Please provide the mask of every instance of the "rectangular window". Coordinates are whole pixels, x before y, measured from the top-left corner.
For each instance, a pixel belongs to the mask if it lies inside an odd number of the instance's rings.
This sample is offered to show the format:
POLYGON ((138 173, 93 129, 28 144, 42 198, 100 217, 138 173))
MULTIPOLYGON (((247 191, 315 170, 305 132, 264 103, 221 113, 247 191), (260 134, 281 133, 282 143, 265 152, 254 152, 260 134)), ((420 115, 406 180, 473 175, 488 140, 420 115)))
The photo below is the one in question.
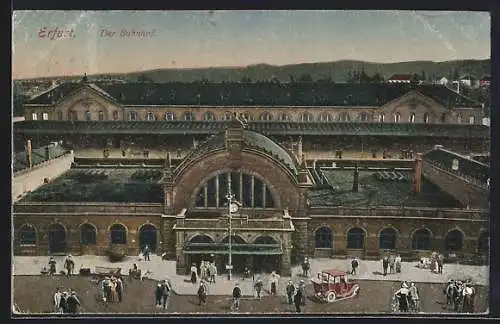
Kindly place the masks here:
POLYGON ((48 120, 49 118, 49 117, 48 113, 44 112, 42 115, 42 120, 48 120))
POLYGON ((37 120, 38 118, 37 117, 37 113, 32 113, 32 120, 37 120))

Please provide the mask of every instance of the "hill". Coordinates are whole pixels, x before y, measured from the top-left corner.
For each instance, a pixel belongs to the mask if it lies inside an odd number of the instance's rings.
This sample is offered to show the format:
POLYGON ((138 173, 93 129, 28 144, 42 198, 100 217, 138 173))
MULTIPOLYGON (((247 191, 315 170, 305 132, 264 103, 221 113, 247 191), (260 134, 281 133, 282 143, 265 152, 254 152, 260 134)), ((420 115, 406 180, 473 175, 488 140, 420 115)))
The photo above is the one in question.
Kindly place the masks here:
MULTIPOLYGON (((284 83, 293 80, 297 80, 304 75, 310 75, 312 80, 329 79, 338 83, 347 82, 349 72, 364 70, 366 74, 371 75, 377 73, 386 79, 395 74, 424 74, 427 80, 440 78, 444 76, 450 79, 459 75, 468 74, 476 78, 480 78, 491 73, 490 60, 462 60, 441 62, 425 61, 417 61, 393 63, 378 63, 359 61, 342 61, 318 63, 308 63, 278 66, 263 64, 257 64, 244 67, 227 67, 184 69, 162 69, 132 72, 124 74, 109 74, 89 75, 89 79, 118 79, 126 81, 163 82, 193 82, 203 80, 211 82, 239 82, 243 80, 252 81, 266 81, 274 79, 284 83)), ((67 80, 79 80, 82 76, 55 76, 53 77, 39 78, 38 80, 48 80, 52 79, 67 80)))

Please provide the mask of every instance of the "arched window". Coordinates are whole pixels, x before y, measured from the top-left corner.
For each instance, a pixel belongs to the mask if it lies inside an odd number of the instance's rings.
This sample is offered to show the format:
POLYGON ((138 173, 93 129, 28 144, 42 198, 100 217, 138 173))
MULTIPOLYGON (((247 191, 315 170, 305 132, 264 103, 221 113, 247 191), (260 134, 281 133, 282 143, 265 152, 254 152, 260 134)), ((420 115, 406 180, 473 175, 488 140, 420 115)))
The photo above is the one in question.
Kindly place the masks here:
POLYGON ((146 115, 146 120, 151 121, 155 121, 156 119, 156 117, 154 113, 152 112, 148 112, 146 115))
POLYGON ((457 116, 457 123, 460 124, 462 123, 462 116, 463 115, 459 114, 457 116))
POLYGON ((92 120, 92 116, 91 112, 87 110, 84 115, 85 121, 90 121, 92 120))
POLYGON ((475 124, 475 117, 474 116, 470 116, 469 119, 469 124, 475 124))
POLYGON ((330 114, 326 112, 322 112, 319 117, 319 121, 322 122, 331 122, 332 120, 332 118, 330 114))
POLYGON ((290 115, 286 113, 281 113, 280 116, 280 121, 290 121, 291 119, 290 115))
POLYGON ((189 240, 189 243, 215 243, 209 236, 205 235, 197 235, 193 237, 189 240))
POLYGON ((369 114, 366 112, 361 112, 359 115, 359 119, 361 122, 365 122, 369 121, 369 114))
POLYGON ((138 119, 137 116, 137 112, 133 111, 129 111, 128 114, 128 120, 131 121, 136 121, 138 119))
POLYGON ((379 245, 380 249, 388 250, 392 250, 396 249, 396 238, 397 234, 395 230, 392 228, 387 228, 383 230, 380 232, 379 245))
POLYGON ((429 230, 425 229, 418 229, 418 230, 414 232, 412 239, 412 249, 415 250, 429 250, 431 249, 430 244, 430 235, 431 237, 429 230))
POLYGON ((332 232, 330 228, 326 227, 323 227, 316 230, 315 235, 315 248, 332 248, 332 232))
POLYGON ((119 112, 117 111, 113 111, 112 116, 113 120, 115 121, 119 119, 119 112))
POLYGON ((19 229, 19 240, 21 245, 36 245, 36 232, 35 228, 31 225, 25 224, 19 229))
POLYGON ((39 118, 38 117, 37 113, 32 113, 31 117, 32 115, 32 120, 36 120, 35 121, 39 118))
POLYGON ((423 118, 423 120, 424 124, 428 124, 429 122, 429 115, 428 113, 424 113, 423 118))
POLYGON ((127 244, 127 233, 126 229, 123 225, 119 224, 115 224, 111 226, 110 231, 110 243, 113 244, 127 244))
POLYGON ((314 119, 313 118, 312 114, 308 113, 309 112, 305 112, 301 114, 301 116, 300 121, 303 122, 310 122, 314 119))
MULTIPOLYGON (((234 244, 246 244, 245 240, 240 236, 238 235, 232 235, 231 238, 231 243, 234 244)), ((227 236, 220 242, 225 244, 229 243, 229 236, 227 236)))
POLYGON ((350 249, 363 249, 364 245, 365 233, 361 228, 356 227, 351 229, 350 229, 347 235, 347 248, 350 249))
POLYGON ((203 120, 206 121, 212 121, 216 120, 216 118, 214 114, 214 113, 207 111, 209 112, 205 112, 205 114, 203 116, 203 120))
POLYGON ((42 115, 42 120, 48 120, 49 118, 49 114, 47 112, 43 112, 42 115))
POLYGON ((385 121, 385 115, 384 113, 380 113, 379 116, 379 122, 384 123, 385 121))
POLYGON ((104 121, 104 113, 103 111, 99 111, 98 114, 98 120, 100 121, 104 121))
POLYGON ((394 115, 394 121, 395 123, 399 123, 401 120, 401 114, 398 112, 397 111, 394 115))
POLYGON ((61 121, 62 119, 63 121, 63 115, 62 111, 57 111, 57 119, 61 121))
POLYGON ((187 121, 194 121, 195 119, 195 115, 191 112, 184 112, 184 120, 187 121))
POLYGON ((97 229, 91 224, 86 223, 81 225, 80 230, 80 244, 87 245, 95 245, 96 243, 97 229))
POLYGON ((272 119, 272 115, 268 112, 264 112, 260 114, 259 119, 259 120, 264 121, 271 121, 272 119))
POLYGON ((411 113, 409 119, 409 123, 415 123, 415 113, 411 113))
POLYGON ((280 243, 273 238, 269 236, 259 236, 254 240, 253 244, 278 244, 280 243))
POLYGON ((227 205, 226 194, 230 191, 235 195, 235 199, 241 203, 243 207, 250 208, 274 208, 275 204, 274 199, 268 186, 258 177, 239 172, 229 172, 225 173, 221 173, 208 180, 198 191, 196 197, 195 206, 201 208, 222 208, 227 205))
POLYGON ((232 120, 233 118, 233 113, 228 111, 226 112, 221 116, 221 120, 226 121, 232 120))
POLYGON ((463 243, 463 233, 458 230, 453 230, 449 232, 448 233, 445 238, 445 250, 448 251, 461 251, 463 243))
POLYGON ((339 115, 339 116, 338 120, 342 122, 345 122, 350 121, 350 117, 348 113, 346 112, 341 112, 339 115))
POLYGON ((490 247, 488 246, 490 245, 489 242, 490 240, 488 231, 483 231, 480 235, 478 239, 478 252, 488 252, 490 247))
POLYGON ((175 113, 171 112, 166 112, 165 115, 165 120, 170 121, 175 121, 176 119, 175 113))

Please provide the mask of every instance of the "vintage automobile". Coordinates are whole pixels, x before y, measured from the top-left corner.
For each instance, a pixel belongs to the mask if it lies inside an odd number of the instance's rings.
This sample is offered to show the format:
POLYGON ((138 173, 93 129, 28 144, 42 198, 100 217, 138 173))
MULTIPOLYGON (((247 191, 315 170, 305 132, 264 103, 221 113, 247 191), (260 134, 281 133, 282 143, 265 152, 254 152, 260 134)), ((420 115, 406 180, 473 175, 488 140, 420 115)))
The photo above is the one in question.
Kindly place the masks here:
POLYGON ((358 284, 349 280, 346 272, 333 269, 328 270, 324 270, 318 273, 317 278, 312 278, 311 280, 313 284, 314 292, 315 293, 314 297, 321 301, 332 302, 343 299, 351 298, 359 294, 360 288, 358 284))

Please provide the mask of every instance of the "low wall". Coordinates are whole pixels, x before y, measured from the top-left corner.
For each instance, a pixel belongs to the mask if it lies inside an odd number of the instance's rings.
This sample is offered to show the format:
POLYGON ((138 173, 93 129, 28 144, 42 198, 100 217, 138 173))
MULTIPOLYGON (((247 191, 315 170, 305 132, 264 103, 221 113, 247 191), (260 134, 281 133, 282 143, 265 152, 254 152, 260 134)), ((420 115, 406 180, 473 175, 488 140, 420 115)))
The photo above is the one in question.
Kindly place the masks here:
POLYGON ((74 155, 72 151, 57 158, 46 161, 37 165, 30 169, 21 170, 13 174, 12 189, 12 193, 13 203, 20 199, 23 193, 35 190, 44 184, 44 180, 46 177, 49 181, 59 176, 69 170, 74 159, 74 155))

